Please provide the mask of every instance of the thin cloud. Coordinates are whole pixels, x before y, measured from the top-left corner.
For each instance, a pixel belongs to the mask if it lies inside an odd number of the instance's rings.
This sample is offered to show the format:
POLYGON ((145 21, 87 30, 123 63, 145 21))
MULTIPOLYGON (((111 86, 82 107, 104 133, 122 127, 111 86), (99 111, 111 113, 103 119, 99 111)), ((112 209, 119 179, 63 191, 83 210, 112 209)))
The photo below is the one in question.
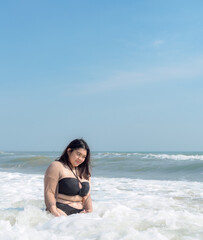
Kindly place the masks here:
POLYGON ((148 69, 144 72, 118 72, 102 81, 97 81, 86 83, 74 84, 67 87, 71 90, 67 92, 66 91, 66 95, 73 96, 86 95, 97 94, 109 91, 116 91, 122 89, 130 88, 135 86, 139 84, 145 84, 154 82, 165 81, 182 81, 188 79, 193 79, 196 77, 203 76, 203 57, 196 59, 174 66, 148 69))
POLYGON ((74 84, 70 86, 67 88, 72 90, 65 93, 68 95, 71 96, 85 95, 96 94, 109 91, 114 91, 131 86, 132 86, 136 83, 141 82, 145 74, 139 73, 124 72, 120 72, 102 81, 98 81, 86 83, 74 84))
POLYGON ((163 44, 165 42, 162 40, 157 40, 153 42, 154 47, 155 46, 159 46, 163 44))

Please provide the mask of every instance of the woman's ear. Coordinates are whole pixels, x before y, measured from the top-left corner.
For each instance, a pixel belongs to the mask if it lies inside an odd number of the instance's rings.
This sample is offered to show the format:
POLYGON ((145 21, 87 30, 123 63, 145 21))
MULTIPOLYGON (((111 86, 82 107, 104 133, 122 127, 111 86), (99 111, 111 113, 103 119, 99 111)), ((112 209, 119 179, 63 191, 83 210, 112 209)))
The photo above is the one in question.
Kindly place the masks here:
POLYGON ((71 152, 71 148, 68 148, 67 151, 68 156, 72 151, 71 152))

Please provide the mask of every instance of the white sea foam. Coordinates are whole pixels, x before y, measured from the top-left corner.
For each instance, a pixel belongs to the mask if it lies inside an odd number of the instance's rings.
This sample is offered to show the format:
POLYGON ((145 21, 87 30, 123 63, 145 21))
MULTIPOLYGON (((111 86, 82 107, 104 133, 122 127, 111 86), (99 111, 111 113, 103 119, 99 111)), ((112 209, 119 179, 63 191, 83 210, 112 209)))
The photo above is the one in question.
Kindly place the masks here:
POLYGON ((14 155, 15 153, 10 152, 6 152, 0 151, 0 155, 14 155))
POLYGON ((43 191, 43 175, 12 173, 1 172, 0 177, 0 239, 5 240, 23 239, 28 240, 67 240, 79 239, 86 240, 100 239, 111 240, 135 240, 170 240, 174 239, 187 240, 198 240, 203 239, 203 183, 199 182, 188 182, 137 180, 122 178, 92 178, 92 196, 94 212, 89 214, 80 214, 56 218, 49 214, 44 210, 43 191))
POLYGON ((121 157, 126 156, 126 153, 112 152, 101 152, 97 153, 94 153, 93 156, 94 159, 109 158, 117 158, 121 157))
POLYGON ((132 152, 126 153, 110 152, 107 152, 103 153, 99 153, 93 154, 93 158, 95 159, 108 158, 119 158, 135 156, 142 159, 163 159, 180 160, 203 160, 203 154, 193 154, 195 155, 189 154, 175 154, 157 153, 142 153, 132 152))
POLYGON ((203 160, 203 155, 192 155, 176 154, 150 154, 152 153, 143 155, 143 158, 150 158, 148 159, 152 158, 163 159, 180 160, 203 160))

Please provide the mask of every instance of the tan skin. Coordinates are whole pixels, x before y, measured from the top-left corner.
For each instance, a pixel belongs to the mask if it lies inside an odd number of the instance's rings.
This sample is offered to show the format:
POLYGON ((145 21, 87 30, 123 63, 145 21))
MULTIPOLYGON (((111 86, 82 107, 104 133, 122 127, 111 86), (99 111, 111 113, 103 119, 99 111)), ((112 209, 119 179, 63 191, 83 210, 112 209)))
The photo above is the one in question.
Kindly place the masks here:
MULTIPOLYGON (((89 192, 87 196, 83 197, 79 196, 80 195, 74 196, 69 196, 61 194, 60 195, 61 198, 64 199, 62 203, 67 204, 73 207, 78 209, 82 209, 84 206, 84 210, 80 213, 88 213, 93 211, 92 204, 92 202, 90 192, 89 192)), ((70 147, 69 149, 68 147, 67 151, 69 158, 69 160, 73 168, 74 173, 78 176, 77 170, 77 166, 78 166, 83 163, 86 157, 87 153, 86 149, 81 148, 71 151, 70 147)), ((55 216, 60 216, 64 215, 67 216, 65 212, 64 212, 60 209, 55 206, 57 205, 52 205, 50 208, 50 212, 55 216)), ((70 177, 75 177, 72 172, 69 168, 66 168, 65 170, 67 175, 70 177)), ((80 181, 88 181, 90 185, 91 181, 90 183, 90 177, 89 180, 84 179, 80 179, 80 181)), ((80 182, 79 185, 81 185, 80 182)))

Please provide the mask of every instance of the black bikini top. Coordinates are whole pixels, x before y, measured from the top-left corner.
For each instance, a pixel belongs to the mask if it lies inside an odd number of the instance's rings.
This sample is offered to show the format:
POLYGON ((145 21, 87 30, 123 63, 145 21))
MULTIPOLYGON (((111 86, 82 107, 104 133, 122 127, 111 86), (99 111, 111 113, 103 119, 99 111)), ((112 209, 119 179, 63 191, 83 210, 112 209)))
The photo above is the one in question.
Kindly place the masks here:
POLYGON ((76 174, 71 170, 76 178, 63 178, 60 180, 59 181, 59 187, 58 192, 61 194, 72 196, 78 195, 82 197, 86 196, 89 191, 89 182, 81 182, 78 178, 76 174), (82 187, 80 189, 79 183, 80 183, 82 187))

